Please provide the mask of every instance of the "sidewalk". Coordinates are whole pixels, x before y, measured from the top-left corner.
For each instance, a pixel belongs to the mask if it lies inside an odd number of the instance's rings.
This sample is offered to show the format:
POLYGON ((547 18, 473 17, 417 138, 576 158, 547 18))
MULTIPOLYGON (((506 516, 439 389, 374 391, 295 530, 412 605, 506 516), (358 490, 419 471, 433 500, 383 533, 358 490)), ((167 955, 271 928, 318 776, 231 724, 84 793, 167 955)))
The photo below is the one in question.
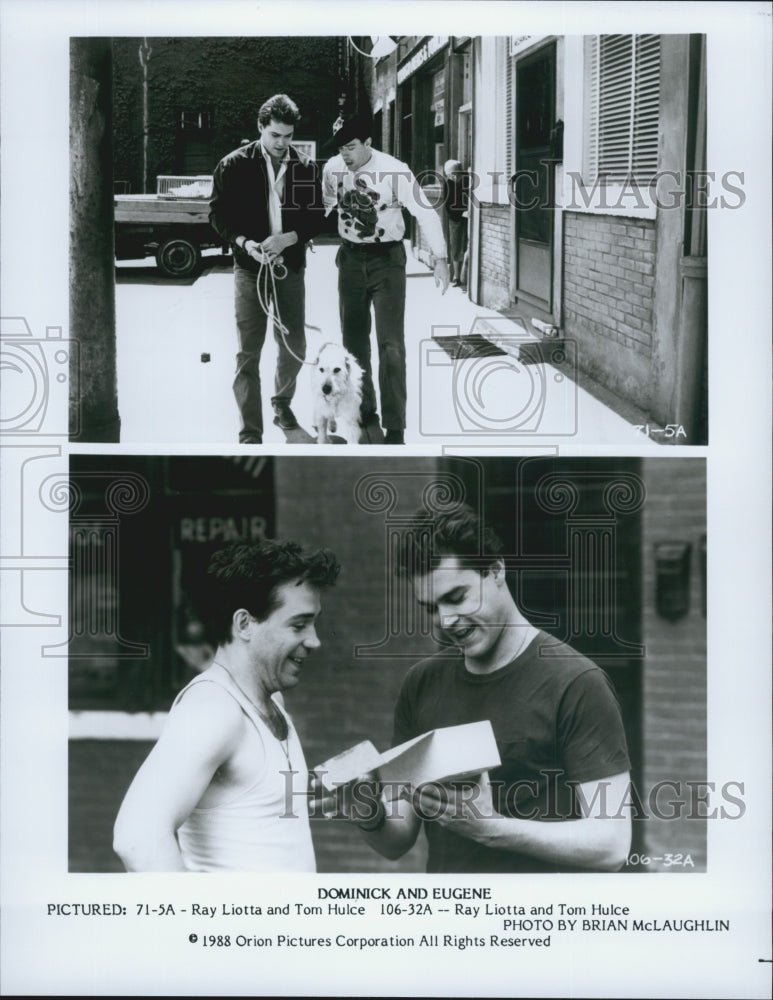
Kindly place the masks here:
MULTIPOLYGON (((441 297, 429 269, 409 255, 406 310, 406 344, 408 376, 407 444, 434 447, 508 447, 539 444, 642 445, 647 441, 633 426, 577 384, 574 344, 552 345, 535 353, 536 336, 520 323, 474 305, 460 288, 451 288, 441 297)), ((232 391, 236 344, 230 260, 208 250, 201 275, 187 283, 160 277, 152 259, 118 264, 116 287, 118 392, 122 444, 238 444, 239 419, 232 391)), ((340 340, 334 245, 321 245, 308 255, 306 304, 307 330, 307 358, 312 361, 322 342, 340 340)), ((285 446, 284 434, 273 425, 268 411, 277 349, 269 335, 261 361, 266 425, 263 444, 285 446)), ((301 371, 293 407, 300 424, 311 432, 312 406, 310 382, 307 370, 301 371)), ((372 352, 376 384, 378 356, 373 333, 372 352)))

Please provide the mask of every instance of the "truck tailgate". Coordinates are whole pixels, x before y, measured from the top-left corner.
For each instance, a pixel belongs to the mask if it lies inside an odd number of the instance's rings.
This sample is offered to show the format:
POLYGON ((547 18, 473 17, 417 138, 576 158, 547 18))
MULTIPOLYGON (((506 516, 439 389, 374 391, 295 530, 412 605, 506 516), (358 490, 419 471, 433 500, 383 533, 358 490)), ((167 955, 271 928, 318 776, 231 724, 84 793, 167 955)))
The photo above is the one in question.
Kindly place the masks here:
POLYGON ((208 224, 209 208, 209 201, 201 199, 173 199, 159 198, 155 195, 119 195, 114 197, 115 213, 114 217, 116 222, 147 224, 208 224))

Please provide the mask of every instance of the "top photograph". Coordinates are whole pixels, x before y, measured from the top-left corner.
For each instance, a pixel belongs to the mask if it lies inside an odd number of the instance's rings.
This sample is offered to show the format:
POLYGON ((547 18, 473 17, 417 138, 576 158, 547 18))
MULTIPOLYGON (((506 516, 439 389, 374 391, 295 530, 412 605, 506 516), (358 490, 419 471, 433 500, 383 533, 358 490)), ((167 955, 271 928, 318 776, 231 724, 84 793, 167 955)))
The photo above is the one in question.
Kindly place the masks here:
MULTIPOLYGON (((742 207, 743 174, 716 174, 707 168, 706 37, 700 33, 555 36, 76 37, 70 39, 70 268, 69 437, 79 443, 214 445, 268 451, 284 445, 370 447, 514 447, 535 444, 642 446, 708 445, 708 209, 742 207)), ((20 319, 17 330, 3 330, 5 350, 43 350, 20 319)))

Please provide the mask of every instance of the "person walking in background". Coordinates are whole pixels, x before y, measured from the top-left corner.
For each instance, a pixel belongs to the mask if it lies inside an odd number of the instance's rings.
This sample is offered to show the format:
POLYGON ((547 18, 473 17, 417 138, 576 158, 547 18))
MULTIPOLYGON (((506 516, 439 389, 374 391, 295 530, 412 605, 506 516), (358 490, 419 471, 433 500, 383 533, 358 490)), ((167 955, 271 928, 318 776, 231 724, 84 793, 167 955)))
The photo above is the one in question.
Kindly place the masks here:
POLYGON ((278 355, 272 400, 274 423, 284 431, 295 431, 299 426, 291 407, 297 377, 305 356, 305 265, 306 243, 327 227, 317 167, 290 144, 301 113, 292 99, 279 93, 263 103, 258 115, 259 140, 242 144, 222 159, 214 171, 210 218, 211 226, 234 251, 235 312, 239 343, 234 392, 241 416, 240 443, 262 444, 263 419, 259 364, 266 333, 268 301, 261 301, 256 280, 262 269, 282 264, 287 274, 263 285, 274 310, 274 330, 278 355), (278 317, 286 329, 278 328, 278 317))
POLYGON ((447 232, 450 279, 451 286, 464 286, 466 282, 466 270, 464 266, 468 243, 469 196, 471 178, 459 160, 449 160, 444 163, 443 174, 443 188, 442 201, 447 232))
POLYGON ((323 168, 323 194, 327 211, 338 210, 338 230, 342 243, 337 255, 339 304, 344 347, 356 358, 364 373, 362 388, 361 423, 364 437, 371 440, 380 438, 376 397, 372 377, 370 341, 372 305, 374 311, 379 355, 379 387, 385 444, 404 444, 406 408, 406 361, 404 327, 406 280, 405 226, 401 209, 406 208, 417 220, 433 254, 435 282, 444 295, 449 282, 446 246, 440 217, 433 208, 417 199, 418 184, 408 165, 372 147, 371 122, 360 116, 337 120, 333 128, 333 143, 340 151, 323 168))

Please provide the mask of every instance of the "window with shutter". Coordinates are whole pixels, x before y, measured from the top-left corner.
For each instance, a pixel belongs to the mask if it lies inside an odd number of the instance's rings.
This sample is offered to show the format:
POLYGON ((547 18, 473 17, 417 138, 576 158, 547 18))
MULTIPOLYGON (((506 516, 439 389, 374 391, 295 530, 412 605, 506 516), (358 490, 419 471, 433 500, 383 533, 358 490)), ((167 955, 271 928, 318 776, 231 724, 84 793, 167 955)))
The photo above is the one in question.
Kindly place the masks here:
POLYGON ((648 185, 657 170, 660 78, 660 35, 603 35, 587 37, 585 43, 586 86, 585 91, 585 150, 584 175, 586 183, 593 184, 597 181, 648 185))
POLYGON ((506 177, 510 178, 513 173, 514 121, 514 96, 513 91, 514 59, 508 55, 506 60, 505 101, 505 165, 506 177))

